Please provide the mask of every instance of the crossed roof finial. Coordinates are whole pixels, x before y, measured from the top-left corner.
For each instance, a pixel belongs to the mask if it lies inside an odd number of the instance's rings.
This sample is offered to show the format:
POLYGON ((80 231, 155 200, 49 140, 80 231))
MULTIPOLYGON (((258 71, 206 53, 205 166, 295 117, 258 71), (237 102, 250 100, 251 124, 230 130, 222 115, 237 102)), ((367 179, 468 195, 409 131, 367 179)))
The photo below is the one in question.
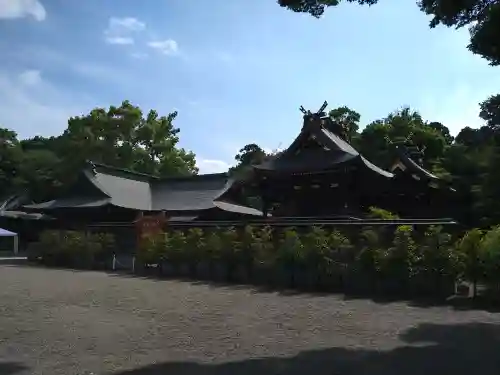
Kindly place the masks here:
MULTIPOLYGON (((326 108, 328 106, 328 102, 326 101, 324 101, 324 102, 320 108, 315 114, 319 115, 323 113, 323 112, 326 108)), ((306 109, 302 106, 300 106, 299 109, 304 115, 312 115, 312 112, 309 110, 304 110, 306 109)))

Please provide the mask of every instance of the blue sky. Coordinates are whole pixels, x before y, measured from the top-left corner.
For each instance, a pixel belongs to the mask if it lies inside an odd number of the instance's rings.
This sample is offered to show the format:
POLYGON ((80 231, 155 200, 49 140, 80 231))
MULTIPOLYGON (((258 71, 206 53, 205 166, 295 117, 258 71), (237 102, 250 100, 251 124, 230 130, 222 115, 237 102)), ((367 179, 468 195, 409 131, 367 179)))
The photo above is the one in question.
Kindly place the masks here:
POLYGON ((381 0, 379 5, 370 8, 349 4, 328 10, 321 20, 280 8, 273 0, 0 0, 0 125, 17 131, 20 137, 57 135, 64 130, 68 117, 87 113, 92 107, 118 104, 126 98, 146 111, 152 108, 164 115, 177 108, 182 146, 195 152, 202 172, 225 170, 240 147, 254 142, 269 150, 287 146, 301 128, 300 104, 315 110, 327 99, 330 108, 346 105, 361 113, 364 125, 404 105, 408 105, 421 112, 425 119, 444 122, 454 134, 463 126, 479 126, 478 103, 500 89, 500 68, 493 68, 466 49, 468 32, 445 28, 429 29, 427 17, 419 11, 413 0, 381 0))

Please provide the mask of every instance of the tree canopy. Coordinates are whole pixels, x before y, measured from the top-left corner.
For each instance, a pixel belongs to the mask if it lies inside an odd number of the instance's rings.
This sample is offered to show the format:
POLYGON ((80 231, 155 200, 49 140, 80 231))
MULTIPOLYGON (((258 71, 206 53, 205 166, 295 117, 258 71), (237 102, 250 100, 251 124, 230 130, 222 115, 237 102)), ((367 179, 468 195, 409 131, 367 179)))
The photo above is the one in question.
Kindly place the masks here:
MULTIPOLYGON (((61 135, 54 137, 36 137, 29 139, 19 140, 16 133, 9 129, 0 128, 0 196, 26 190, 34 200, 44 200, 57 196, 75 179, 82 166, 87 160, 158 176, 177 176, 197 173, 195 154, 178 147, 180 130, 174 126, 176 111, 162 117, 155 111, 149 111, 146 115, 137 107, 125 100, 119 107, 95 108, 86 115, 69 118, 67 129, 61 135)), ((484 121, 484 125, 477 129, 464 127, 454 138, 445 124, 423 118, 418 111, 408 107, 398 109, 380 119, 364 124, 360 113, 346 106, 340 106, 329 111, 329 116, 346 129, 353 145, 369 160, 382 168, 389 169, 395 160, 395 145, 402 143, 425 150, 422 161, 424 167, 440 177, 451 182, 457 193, 460 204, 457 219, 467 225, 491 225, 500 223, 500 182, 497 171, 500 160, 499 112, 500 96, 494 96, 481 104, 480 116, 484 121)), ((251 166, 277 154, 266 153, 264 148, 254 142, 242 147, 235 157, 235 165, 230 171, 244 176, 251 166)), ((259 199, 249 189, 246 203, 259 208, 259 199)))
MULTIPOLYGON (((457 211, 459 221, 466 225, 490 225, 500 223, 500 182, 495 171, 500 160, 500 137, 496 137, 498 124, 497 106, 494 105, 498 99, 494 98, 491 105, 484 104, 481 108, 481 116, 485 121, 485 125, 477 129, 465 127, 453 138, 446 125, 439 122, 425 120, 418 111, 408 107, 403 107, 378 120, 363 124, 359 113, 351 108, 343 106, 330 110, 329 115, 335 121, 341 122, 350 130, 349 135, 352 143, 362 155, 375 164, 387 170, 391 167, 396 158, 395 145, 400 144, 425 150, 422 161, 423 166, 444 180, 449 181, 457 191, 457 200, 461 203, 457 211)), ((238 163, 234 169, 238 170, 274 155, 266 155, 262 148, 253 143, 242 148, 235 158, 238 163)))
POLYGON ((70 118, 66 129, 60 136, 47 138, 38 136, 31 139, 19 140, 16 133, 12 130, 0 128, 0 197, 25 188, 34 199, 48 199, 66 187, 74 180, 86 161, 91 161, 138 172, 161 176, 170 176, 194 174, 198 172, 194 153, 178 147, 180 130, 172 125, 178 113, 174 112, 162 117, 153 109, 144 116, 140 108, 125 100, 119 107, 113 106, 106 108, 94 108, 89 114, 70 118))

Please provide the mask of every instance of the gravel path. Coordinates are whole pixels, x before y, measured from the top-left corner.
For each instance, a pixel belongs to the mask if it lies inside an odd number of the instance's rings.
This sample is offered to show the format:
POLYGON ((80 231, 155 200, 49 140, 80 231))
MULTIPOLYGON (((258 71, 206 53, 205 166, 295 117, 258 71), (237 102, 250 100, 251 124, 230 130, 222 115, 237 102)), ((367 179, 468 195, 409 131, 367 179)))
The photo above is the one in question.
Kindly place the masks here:
POLYGON ((61 374, 68 375, 91 374, 139 375, 290 374, 414 375, 419 374, 500 374, 500 315, 483 311, 458 311, 445 307, 416 308, 403 303, 378 304, 368 300, 345 301, 341 296, 281 295, 274 293, 257 293, 248 288, 213 287, 185 282, 151 280, 93 272, 80 272, 0 265, 0 374, 61 374))

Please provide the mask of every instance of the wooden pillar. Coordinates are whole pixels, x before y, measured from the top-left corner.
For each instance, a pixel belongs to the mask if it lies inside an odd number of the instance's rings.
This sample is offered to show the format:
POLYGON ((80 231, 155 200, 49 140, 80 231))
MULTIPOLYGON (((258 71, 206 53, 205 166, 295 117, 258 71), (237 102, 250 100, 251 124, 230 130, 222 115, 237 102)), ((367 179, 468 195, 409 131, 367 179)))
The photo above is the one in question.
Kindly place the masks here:
POLYGON ((19 236, 17 233, 14 237, 14 254, 17 255, 19 251, 19 236))

